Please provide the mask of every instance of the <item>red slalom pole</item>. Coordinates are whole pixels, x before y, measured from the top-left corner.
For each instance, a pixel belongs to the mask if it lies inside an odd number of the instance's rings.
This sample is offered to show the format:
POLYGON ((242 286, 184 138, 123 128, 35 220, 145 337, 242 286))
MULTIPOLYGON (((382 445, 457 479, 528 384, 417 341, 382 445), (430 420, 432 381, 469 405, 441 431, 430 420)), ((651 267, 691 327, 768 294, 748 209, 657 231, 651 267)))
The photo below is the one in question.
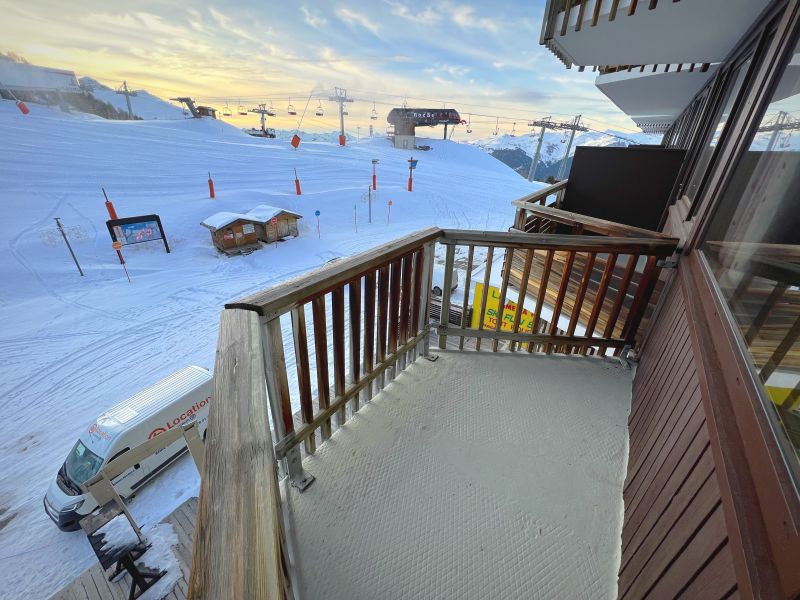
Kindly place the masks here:
MULTIPOLYGON (((115 220, 119 218, 118 217, 115 208, 113 204, 108 197, 104 188, 101 187, 105 200, 105 205, 108 213, 111 220, 115 220)), ((118 248, 116 251, 121 264, 125 265, 124 260, 120 250, 118 248)))
POLYGON ((295 174, 295 183, 296 195, 302 195, 300 182, 295 168, 294 170, 295 174))
POLYGON ((372 165, 373 169, 372 178, 372 188, 373 190, 377 190, 376 166, 378 164, 379 160, 377 159, 372 159, 372 165))
POLYGON ((208 178, 209 196, 212 200, 213 199, 215 198, 215 193, 214 184, 209 171, 208 178))

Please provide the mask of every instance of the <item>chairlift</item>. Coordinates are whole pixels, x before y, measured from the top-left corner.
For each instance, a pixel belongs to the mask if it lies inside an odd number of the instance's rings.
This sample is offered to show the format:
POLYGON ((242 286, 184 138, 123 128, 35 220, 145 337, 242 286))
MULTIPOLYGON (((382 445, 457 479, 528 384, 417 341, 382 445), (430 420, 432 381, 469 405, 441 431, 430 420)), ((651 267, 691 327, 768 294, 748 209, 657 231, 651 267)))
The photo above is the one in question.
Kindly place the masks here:
POLYGON ((512 129, 510 133, 510 134, 513 138, 515 135, 515 130, 516 124, 515 121, 512 125, 512 129))
POLYGON ((231 116, 232 112, 228 105, 227 99, 225 105, 222 111, 223 116, 231 116))
POLYGON ((243 116, 247 116, 249 114, 248 113, 245 107, 241 104, 241 100, 239 98, 238 114, 243 116))
POLYGON ((495 136, 497 136, 499 132, 499 118, 496 118, 496 126, 494 130, 492 135, 495 136))
POLYGON ((347 110, 348 109, 343 108, 342 113, 343 116, 348 116, 349 114, 347 110))
POLYGON ((375 102, 373 102, 373 108, 370 117, 371 120, 377 120, 378 117, 377 112, 375 106, 375 102))
POLYGON ((274 108, 271 100, 270 99, 270 104, 268 108, 266 108, 266 113, 267 115, 272 117, 276 116, 276 112, 274 108))
POLYGON ((527 126, 531 128, 535 127, 535 122, 531 121, 530 120, 527 124, 527 126))
POLYGON ((324 111, 322 106, 321 104, 321 100, 320 100, 316 109, 315 114, 316 116, 320 116, 320 117, 324 115, 324 111))
POLYGON ((291 100, 289 97, 289 103, 287 107, 287 109, 288 115, 292 116, 296 116, 298 114, 297 113, 294 107, 291 102, 291 100))
POLYGON ((468 134, 472 133, 471 124, 471 114, 468 115, 468 120, 466 126, 466 133, 468 134))

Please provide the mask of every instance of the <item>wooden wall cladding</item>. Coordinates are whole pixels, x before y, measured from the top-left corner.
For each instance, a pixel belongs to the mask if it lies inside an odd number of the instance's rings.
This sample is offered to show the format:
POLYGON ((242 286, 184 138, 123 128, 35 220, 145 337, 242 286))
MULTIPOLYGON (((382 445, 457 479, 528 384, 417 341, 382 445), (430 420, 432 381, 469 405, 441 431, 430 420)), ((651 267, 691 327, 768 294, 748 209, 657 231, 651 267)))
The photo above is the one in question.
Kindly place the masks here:
POLYGON ((697 373, 698 363, 694 355, 681 285, 674 285, 669 292, 641 358, 633 385, 632 409, 629 419, 630 445, 628 472, 624 489, 625 515, 622 536, 622 556, 619 577, 619 599, 656 598, 701 598, 709 600, 735 597, 738 593, 733 561, 729 544, 697 373))

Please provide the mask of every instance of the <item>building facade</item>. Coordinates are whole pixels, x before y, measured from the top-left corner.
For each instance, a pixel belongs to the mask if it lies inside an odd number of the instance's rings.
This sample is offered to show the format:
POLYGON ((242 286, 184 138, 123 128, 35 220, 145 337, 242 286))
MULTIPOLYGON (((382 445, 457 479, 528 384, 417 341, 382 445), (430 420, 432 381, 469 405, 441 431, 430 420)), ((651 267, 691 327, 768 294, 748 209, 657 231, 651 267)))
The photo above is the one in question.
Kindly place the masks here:
POLYGON ((551 0, 546 7, 541 40, 565 65, 598 70, 597 86, 645 131, 664 131, 663 146, 687 151, 660 229, 681 239, 682 248, 676 269, 672 269, 640 350, 630 418, 630 454, 626 484, 619 597, 792 598, 800 596, 800 245, 800 65, 800 3, 794 0, 720 2, 551 0))

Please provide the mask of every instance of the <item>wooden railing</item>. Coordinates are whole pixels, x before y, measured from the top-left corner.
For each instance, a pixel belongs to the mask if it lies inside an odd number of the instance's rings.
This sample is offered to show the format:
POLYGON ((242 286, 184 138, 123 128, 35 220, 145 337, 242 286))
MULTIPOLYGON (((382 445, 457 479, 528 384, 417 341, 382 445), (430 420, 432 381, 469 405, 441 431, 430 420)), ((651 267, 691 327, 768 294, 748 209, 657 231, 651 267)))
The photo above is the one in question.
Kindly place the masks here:
MULTIPOLYGON (((445 347, 449 336, 475 340, 476 351, 488 337, 495 352, 501 349, 552 352, 597 352, 610 348, 618 351, 631 344, 658 275, 657 260, 673 253, 675 240, 444 230, 432 228, 333 264, 227 305, 222 315, 215 368, 215 403, 211 408, 193 552, 189 597, 194 599, 279 598, 291 595, 289 559, 281 524, 276 464, 294 486, 303 491, 314 479, 303 470, 301 449, 309 454, 385 386, 420 355, 428 355, 431 280, 437 242, 443 246, 445 272, 438 327, 439 347, 445 347), (521 327, 523 312, 505 310, 510 275, 518 256, 523 261, 523 282, 528 282, 534 260, 543 255, 544 269, 538 284, 532 327, 521 327), (486 328, 487 298, 495 256, 503 252, 501 312, 494 328, 486 328), (476 328, 468 322, 472 273, 481 256, 485 259, 484 290, 476 328), (451 322, 451 286, 457 265, 465 267, 466 277, 460 325, 451 322), (608 297, 614 268, 622 255, 629 256, 624 283, 616 297, 608 297), (600 336, 594 334, 605 304, 611 306, 600 336), (627 294, 633 297, 624 318, 619 318, 627 294), (296 378, 290 378, 286 358, 294 359, 296 378), (638 261, 645 266, 636 282, 632 274, 638 261), (466 249, 466 263, 455 260, 459 247, 466 249), (580 272, 577 290, 572 287, 572 272, 580 272), (581 332, 576 329, 583 316, 589 323, 581 332), (498 325, 511 317, 509 331, 498 325), (299 420, 295 420, 294 406, 299 407, 299 420)), ((527 296, 523 284, 520 306, 527 296)))
POLYGON ((611 347, 617 355, 624 348, 633 346, 638 329, 652 296, 660 270, 659 261, 671 256, 678 241, 669 237, 629 238, 574 235, 507 233, 445 230, 440 243, 446 245, 444 297, 442 314, 438 328, 440 349, 445 347, 448 336, 458 336, 461 349, 465 338, 476 338, 476 349, 481 350, 480 339, 491 338, 493 351, 497 351, 501 341, 508 342, 509 351, 516 351, 523 343, 528 351, 586 354, 590 348, 601 355, 611 347), (485 253, 482 296, 473 326, 464 320, 459 328, 450 325, 448 310, 454 259, 459 247, 466 250, 467 259, 464 301, 466 306, 470 293, 474 258, 477 252, 485 253), (518 298, 535 295, 535 305, 525 328, 521 327, 524 314, 519 302, 515 308, 508 304, 509 283, 515 270, 518 284, 518 298), (487 300, 497 250, 503 251, 501 284, 496 310, 489 308, 487 300), (617 264, 624 266, 620 274, 617 270, 617 264), (544 310, 551 314, 547 319, 543 315, 544 310))

